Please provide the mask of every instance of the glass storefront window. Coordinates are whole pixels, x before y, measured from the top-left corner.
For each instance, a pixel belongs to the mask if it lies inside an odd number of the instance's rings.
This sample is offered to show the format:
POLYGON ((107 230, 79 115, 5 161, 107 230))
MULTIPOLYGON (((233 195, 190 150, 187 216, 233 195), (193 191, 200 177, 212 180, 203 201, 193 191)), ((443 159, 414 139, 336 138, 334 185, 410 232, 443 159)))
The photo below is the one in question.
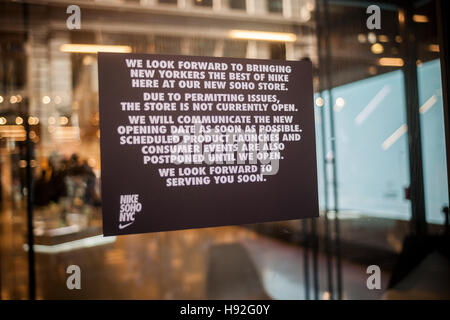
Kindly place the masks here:
MULTIPOLYGON (((408 190, 414 181, 410 168, 410 141, 408 123, 407 61, 401 9, 393 3, 381 3, 381 30, 368 30, 366 5, 346 1, 278 0, 98 0, 91 3, 72 1, 81 7, 81 29, 67 29, 67 3, 63 1, 1 2, 0 7, 0 290, 1 299, 24 299, 28 297, 27 199, 29 195, 27 165, 32 168, 33 224, 36 258, 36 298, 41 299, 230 299, 380 299, 386 296, 390 278, 403 251, 404 241, 410 235, 414 200, 408 190), (320 218, 313 219, 111 237, 102 237, 102 213, 97 52, 107 51, 284 60, 311 60, 313 69, 320 218), (69 291, 65 286, 65 268, 73 263, 83 269, 83 291, 69 291), (382 290, 371 291, 366 288, 366 267, 373 264, 380 265, 382 272, 382 290), (31 154, 27 154, 27 141, 31 146, 31 154), (29 124, 29 141, 25 136, 29 124)), ((433 235, 444 231, 442 208, 448 205, 448 192, 441 74, 434 8, 435 0, 415 10, 418 103, 420 117, 426 221, 433 235)))

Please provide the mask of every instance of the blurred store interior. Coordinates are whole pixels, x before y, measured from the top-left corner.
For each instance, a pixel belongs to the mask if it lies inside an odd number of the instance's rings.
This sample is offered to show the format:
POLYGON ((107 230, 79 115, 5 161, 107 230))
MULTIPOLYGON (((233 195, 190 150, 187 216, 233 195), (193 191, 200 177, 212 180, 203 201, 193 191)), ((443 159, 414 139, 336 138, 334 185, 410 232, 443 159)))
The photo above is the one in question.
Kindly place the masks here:
POLYGON ((450 266, 448 220, 448 119, 442 67, 445 60, 441 44, 448 44, 442 25, 444 1, 431 0, 378 2, 381 12, 381 28, 371 30, 366 26, 368 1, 310 0, 32 0, 0 2, 0 299, 410 299, 450 299, 450 266), (97 57, 99 51, 151 53, 290 60, 310 59, 314 67, 315 110, 320 218, 112 237, 102 237, 97 57), (82 290, 68 290, 66 286, 66 268, 74 263, 82 269, 82 290), (69 30, 66 25, 68 5, 81 7, 81 29, 69 30), (367 266, 378 265, 381 271, 381 289, 371 290, 367 288, 367 266), (29 253, 29 219, 32 213, 33 255, 29 253))

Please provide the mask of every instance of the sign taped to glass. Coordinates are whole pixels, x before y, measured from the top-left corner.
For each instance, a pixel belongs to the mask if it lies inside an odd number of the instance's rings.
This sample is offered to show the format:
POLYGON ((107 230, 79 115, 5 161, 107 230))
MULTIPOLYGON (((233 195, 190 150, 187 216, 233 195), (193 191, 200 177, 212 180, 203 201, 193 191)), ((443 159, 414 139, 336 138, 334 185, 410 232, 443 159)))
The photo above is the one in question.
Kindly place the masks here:
POLYGON ((254 223, 314 217, 318 216, 317 184, 312 73, 312 66, 310 61, 288 61, 140 54, 98 53, 101 144, 101 170, 103 209, 103 228, 105 236, 193 228, 254 223))

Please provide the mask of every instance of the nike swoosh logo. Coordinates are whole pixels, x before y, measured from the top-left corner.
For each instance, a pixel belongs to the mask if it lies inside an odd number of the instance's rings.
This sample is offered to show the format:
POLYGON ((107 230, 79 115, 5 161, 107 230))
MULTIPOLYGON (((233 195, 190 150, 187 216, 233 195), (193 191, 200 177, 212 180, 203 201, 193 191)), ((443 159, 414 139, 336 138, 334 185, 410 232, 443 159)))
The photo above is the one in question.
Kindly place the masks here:
POLYGON ((130 222, 132 223, 124 224, 125 225, 119 224, 119 229, 123 229, 132 224, 134 222, 130 222))

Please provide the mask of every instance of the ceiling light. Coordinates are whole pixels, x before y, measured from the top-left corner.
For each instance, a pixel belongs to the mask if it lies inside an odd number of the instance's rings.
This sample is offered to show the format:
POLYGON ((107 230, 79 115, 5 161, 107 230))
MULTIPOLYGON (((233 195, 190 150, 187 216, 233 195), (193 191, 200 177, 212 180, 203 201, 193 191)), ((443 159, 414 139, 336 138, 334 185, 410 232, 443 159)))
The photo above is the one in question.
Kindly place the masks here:
POLYGON ((404 64, 403 59, 399 58, 395 58, 383 57, 385 58, 381 58, 378 60, 378 64, 381 66, 400 67, 402 67, 404 64))
POLYGON ((106 45, 84 44, 64 44, 60 46, 60 51, 64 52, 79 53, 94 53, 103 52, 124 53, 129 53, 133 50, 130 46, 116 45, 106 45))
POLYGON ((440 52, 440 48, 438 44, 431 44, 428 46, 428 50, 431 52, 440 52))
POLYGON ((385 43, 387 43, 389 40, 388 36, 384 35, 379 35, 378 38, 379 41, 385 43))
POLYGON ((384 48, 380 43, 376 43, 371 46, 371 51, 375 54, 380 54, 384 52, 384 48))
POLYGON ((375 34, 376 33, 370 32, 369 31, 367 38, 369 42, 373 44, 374 43, 376 42, 377 38, 375 34))
POLYGON ((422 15, 417 14, 413 15, 413 21, 417 23, 427 23, 429 20, 427 16, 423 15, 422 15))
POLYGON ((238 39, 259 40, 268 41, 291 42, 296 42, 296 35, 292 33, 268 32, 257 31, 241 30, 232 30, 229 32, 229 36, 234 39, 238 39))

